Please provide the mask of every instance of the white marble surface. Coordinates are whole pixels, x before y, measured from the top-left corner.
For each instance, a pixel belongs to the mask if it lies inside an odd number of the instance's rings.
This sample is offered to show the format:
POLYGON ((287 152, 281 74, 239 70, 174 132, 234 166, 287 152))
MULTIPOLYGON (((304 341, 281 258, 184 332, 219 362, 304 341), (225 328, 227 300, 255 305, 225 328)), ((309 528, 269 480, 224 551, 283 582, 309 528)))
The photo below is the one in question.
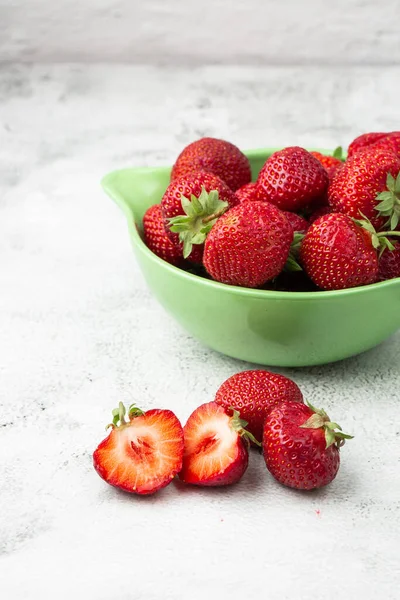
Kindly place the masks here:
POLYGON ((130 63, 199 64, 208 63, 255 64, 400 64, 400 38, 398 31, 400 4, 397 0, 387 0, 383 3, 368 0, 234 0, 118 0, 0 0, 0 58, 11 61, 89 61, 121 61, 130 63))
POLYGON ((282 370, 297 381, 310 401, 323 407, 356 437, 343 448, 340 473, 332 485, 317 493, 301 494, 281 487, 270 478, 258 454, 252 454, 250 468, 238 486, 223 490, 182 489, 173 484, 157 496, 143 499, 121 495, 101 481, 91 466, 91 452, 104 435, 111 409, 120 401, 136 401, 143 407, 170 407, 184 421, 196 405, 209 400, 223 379, 249 365, 212 353, 181 331, 150 296, 133 257, 123 217, 98 186, 102 174, 116 167, 170 163, 184 143, 203 134, 226 136, 245 148, 294 143, 327 146, 346 144, 362 130, 398 128, 398 85, 400 69, 208 67, 188 70, 139 67, 58 65, 33 67, 3 66, 0 71, 0 558, 1 597, 8 600, 84 598, 88 600, 197 600, 209 598, 327 599, 397 599, 400 580, 398 553, 399 509, 399 436, 400 332, 371 352, 337 364, 308 369, 282 370))

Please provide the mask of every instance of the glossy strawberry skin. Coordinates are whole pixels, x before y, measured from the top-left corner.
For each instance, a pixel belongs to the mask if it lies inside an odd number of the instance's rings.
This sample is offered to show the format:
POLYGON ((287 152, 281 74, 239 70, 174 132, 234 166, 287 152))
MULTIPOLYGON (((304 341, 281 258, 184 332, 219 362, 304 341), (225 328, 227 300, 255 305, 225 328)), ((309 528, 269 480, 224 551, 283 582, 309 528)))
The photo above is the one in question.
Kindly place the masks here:
POLYGON ((288 211, 282 211, 288 220, 291 226, 292 226, 293 232, 305 233, 309 226, 309 222, 303 217, 295 213, 288 211))
POLYGON ((391 241, 396 248, 392 251, 385 249, 381 256, 379 260, 379 265, 378 280, 382 281, 400 277, 400 243, 392 239, 391 241))
POLYGON ((230 418, 226 409, 215 402, 208 402, 198 407, 190 416, 183 429, 185 442, 182 469, 178 477, 185 483, 203 486, 222 486, 237 483, 242 477, 248 466, 248 443, 237 433, 231 430, 229 426, 230 418))
POLYGON ((398 151, 398 140, 400 136, 400 132, 391 132, 387 133, 379 132, 372 132, 363 134, 354 139, 349 146, 348 151, 348 159, 359 151, 374 146, 375 148, 378 142, 381 148, 386 146, 386 148, 398 151), (394 141, 390 141, 392 137, 394 141))
POLYGON ((308 205, 324 195, 327 189, 329 181, 327 172, 318 160, 302 147, 293 146, 276 152, 267 159, 258 176, 257 183, 261 200, 265 196, 269 202, 284 210, 295 212, 308 205))
POLYGON ((348 148, 347 154, 349 158, 360 150, 365 148, 376 142, 387 135, 386 133, 382 132, 368 132, 356 137, 350 144, 348 148))
POLYGON ((298 402, 282 402, 269 412, 265 421, 263 437, 263 453, 266 466, 276 480, 288 487, 303 490, 309 490, 322 487, 328 484, 336 477, 340 464, 339 450, 335 444, 327 448, 323 429, 304 429, 300 427, 313 415, 313 411, 306 405, 298 402))
POLYGON ((93 454, 93 465, 100 477, 110 485, 127 492, 142 495, 152 494, 168 485, 176 474, 181 470, 182 465, 184 442, 182 426, 173 412, 169 410, 153 409, 122 426, 112 429, 108 436, 100 443, 93 454))
POLYGON ((181 245, 172 241, 165 231, 163 218, 160 205, 154 205, 147 210, 143 218, 144 240, 149 249, 160 258, 173 265, 179 265, 183 259, 181 245))
POLYGON ((385 222, 385 218, 380 217, 376 209, 379 200, 375 200, 379 193, 387 190, 386 183, 388 172, 396 177, 400 170, 400 159, 392 151, 376 149, 372 148, 358 151, 352 158, 348 159, 341 169, 336 174, 329 188, 328 195, 329 204, 332 211, 345 214, 357 219, 361 219, 363 215, 368 218, 377 230, 381 229, 385 222))
POLYGON ((333 156, 328 156, 316 151, 310 152, 322 165, 326 170, 328 174, 329 180, 330 181, 332 180, 337 170, 341 168, 343 164, 343 162, 337 158, 333 156))
POLYGON ((247 428, 258 441, 262 440, 264 422, 269 409, 283 401, 303 402, 303 396, 296 383, 282 375, 262 370, 251 370, 237 373, 226 380, 217 391, 214 401, 226 409, 232 408, 238 411, 243 419, 248 422, 247 428))
POLYGON ((172 169, 171 176, 171 180, 177 179, 197 171, 204 171, 216 175, 221 179, 234 191, 251 181, 251 170, 248 158, 233 144, 224 140, 207 137, 196 141, 186 146, 177 159, 172 169))
POLYGON ((241 203, 220 217, 209 233, 205 245, 203 264, 212 278, 222 283, 246 287, 257 287, 279 274, 283 269, 288 257, 293 236, 292 227, 282 212, 274 206, 266 202, 255 201, 241 203))
MULTIPOLYGON (((228 202, 229 208, 238 204, 238 199, 232 190, 220 179, 216 176, 210 173, 198 172, 172 181, 167 188, 161 201, 161 209, 164 221, 164 226, 168 236, 176 245, 180 244, 178 233, 171 232, 169 226, 169 219, 176 216, 184 214, 181 203, 182 195, 189 199, 193 195, 199 198, 203 185, 207 192, 214 190, 219 191, 219 198, 224 201, 228 202)), ((193 246, 193 250, 188 258, 191 262, 198 264, 202 263, 204 244, 198 244, 193 246)))
POLYGON ((372 246, 371 235, 359 226, 348 216, 336 213, 332 213, 318 218, 309 228, 303 240, 300 250, 300 261, 306 273, 315 284, 321 288, 327 290, 344 289, 368 284, 376 281, 378 273, 378 259, 376 250, 372 246))
POLYGON ((239 201, 240 202, 260 200, 257 191, 257 186, 256 182, 251 182, 238 189, 235 193, 239 201))

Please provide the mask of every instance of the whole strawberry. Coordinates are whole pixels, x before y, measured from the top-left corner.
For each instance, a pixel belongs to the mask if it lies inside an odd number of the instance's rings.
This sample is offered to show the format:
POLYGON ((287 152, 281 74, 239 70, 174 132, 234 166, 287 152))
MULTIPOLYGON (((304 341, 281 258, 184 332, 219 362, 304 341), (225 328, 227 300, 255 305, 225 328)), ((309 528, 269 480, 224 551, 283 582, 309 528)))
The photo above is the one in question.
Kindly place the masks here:
POLYGON ((400 277, 400 243, 393 240, 390 240, 394 247, 393 251, 386 247, 379 259, 379 263, 378 280, 382 281, 400 277))
POLYGON ((183 245, 183 256, 195 262, 194 257, 195 250, 198 258, 199 249, 193 247, 194 245, 202 247, 207 235, 218 216, 229 208, 238 204, 238 200, 234 193, 223 181, 213 174, 202 172, 198 172, 176 179, 170 183, 161 201, 161 208, 167 233, 172 241, 178 244, 179 240, 183 245))
POLYGON ((118 408, 113 411, 113 418, 112 429, 108 436, 99 444, 93 455, 93 465, 99 476, 109 484, 127 492, 143 495, 151 494, 168 485, 182 467, 183 451, 183 429, 177 417, 169 410, 154 409, 144 412, 133 405, 128 409, 128 422, 125 418, 126 410, 121 402, 118 408))
POLYGON ((184 446, 183 465, 179 477, 184 483, 203 486, 219 486, 232 484, 238 482, 248 467, 248 453, 249 441, 257 442, 245 429, 247 422, 240 419, 238 411, 227 410, 213 401, 199 406, 190 416, 183 429, 184 433, 184 446))
POLYGON ((353 140, 350 144, 348 150, 348 156, 349 158, 355 154, 360 150, 365 149, 372 146, 376 147, 378 142, 381 148, 386 146, 387 149, 391 149, 399 152, 400 132, 394 132, 386 132, 388 133, 378 132, 364 133, 353 140))
POLYGON ((213 279, 222 283, 252 288, 260 286, 280 273, 283 269, 288 258, 293 236, 293 229, 284 214, 274 206, 266 202, 255 201, 241 203, 219 218, 209 233, 205 243, 203 263, 207 271, 213 279))
POLYGON ((218 390, 215 397, 215 402, 227 410, 231 408, 240 412, 241 417, 248 422, 247 428, 257 440, 261 440, 265 418, 269 410, 274 406, 283 401, 303 402, 303 396, 296 383, 282 375, 262 370, 250 370, 237 373, 227 379, 218 390))
POLYGON ((379 140, 387 135, 387 133, 381 132, 369 132, 360 135, 353 140, 350 144, 348 148, 347 154, 349 158, 359 151, 359 150, 364 149, 373 144, 379 140))
POLYGON ((163 218, 160 205, 154 205, 147 210, 143 218, 144 240, 149 249, 155 254, 164 260, 174 265, 179 265, 183 259, 181 244, 172 241, 165 231, 163 218))
POLYGON ((265 196, 268 201, 284 210, 295 212, 313 202, 325 194, 329 181, 327 172, 320 162, 310 153, 301 147, 293 146, 276 152, 267 159, 258 176, 257 183, 261 200, 265 196))
POLYGON ((310 227, 306 233, 300 248, 300 261, 308 277, 319 287, 326 290, 344 289, 376 282, 378 274, 378 259, 377 252, 373 245, 371 234, 346 215, 333 213, 318 218, 310 227))
POLYGON ((178 157, 172 168, 171 176, 171 180, 177 179, 197 171, 204 171, 216 175, 221 179, 234 191, 251 181, 251 172, 250 163, 247 157, 233 144, 224 140, 209 137, 205 137, 194 142, 185 147, 178 157))
POLYGON ((309 490, 322 487, 330 483, 336 477, 340 464, 339 450, 346 440, 352 437, 342 432, 340 427, 335 423, 331 422, 325 411, 297 402, 281 402, 269 412, 265 421, 263 437, 263 453, 266 465, 269 470, 276 480, 289 487, 304 490, 309 490))
POLYGON ((332 212, 338 212, 346 214, 357 219, 367 217, 376 229, 381 229, 394 213, 400 216, 400 199, 399 194, 395 189, 395 179, 400 171, 400 159, 392 151, 375 149, 372 145, 371 149, 360 150, 350 158, 336 174, 329 188, 328 197, 332 212), (393 183, 392 190, 388 188, 389 181, 393 183), (385 205, 381 202, 386 199, 385 205))
POLYGON ((338 147, 334 152, 332 156, 323 154, 319 152, 314 151, 310 153, 321 163, 328 173, 329 181, 331 181, 338 169, 342 167, 343 163, 342 156, 342 148, 338 147))

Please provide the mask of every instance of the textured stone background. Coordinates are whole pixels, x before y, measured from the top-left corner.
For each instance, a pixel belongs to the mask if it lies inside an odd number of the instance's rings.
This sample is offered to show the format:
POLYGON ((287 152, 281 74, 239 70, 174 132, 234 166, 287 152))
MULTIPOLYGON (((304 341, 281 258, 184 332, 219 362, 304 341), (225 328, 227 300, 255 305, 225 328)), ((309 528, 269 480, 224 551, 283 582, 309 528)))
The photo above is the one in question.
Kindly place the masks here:
POLYGON ((397 64, 400 57, 400 37, 397 30, 400 17, 400 3, 396 0, 386 0, 381 4, 373 0, 265 0, 158 0, 61 0, 55 3, 48 0, 0 0, 0 54, 8 60, 41 61, 83 61, 87 62, 118 61, 133 63, 173 63, 200 64, 204 63, 253 64, 397 64))
POLYGON ((396 2, 385 2, 385 15, 370 2, 324 3, 258 3, 260 13, 246 11, 247 44, 238 41, 243 21, 239 2, 230 14, 230 25, 224 25, 223 10, 229 3, 219 1, 216 15, 196 8, 194 1, 180 4, 197 26, 194 43, 188 23, 179 22, 180 36, 159 37, 156 31, 177 30, 178 3, 133 3, 87 2, 0 2, 0 235, 0 575, 4 600, 84 597, 89 600, 172 600, 261 597, 271 600, 355 598, 397 600, 400 575, 397 555, 399 520, 399 332, 375 350, 340 363, 308 369, 280 370, 297 380, 309 401, 322 406, 356 437, 343 448, 341 471, 332 486, 313 494, 297 494, 274 483, 257 454, 252 454, 249 470, 238 486, 223 490, 180 489, 173 484, 154 498, 138 499, 119 494, 102 482, 91 467, 91 453, 102 437, 112 409, 120 400, 140 402, 143 407, 169 406, 184 421, 196 405, 209 400, 225 377, 252 366, 214 353, 183 333, 150 296, 133 256, 123 216, 99 188, 101 175, 117 167, 170 163, 185 143, 206 134, 229 138, 244 148, 295 143, 327 147, 345 144, 363 130, 398 129, 399 72, 396 2), (141 10, 141 38, 130 35, 127 11, 141 10), (277 25, 269 36, 255 33, 274 16, 277 25), (285 47, 285 58, 277 58, 279 47, 285 47), (211 49, 219 33, 218 53, 211 49), (252 40, 252 54, 242 54, 252 40), (230 65, 200 65, 211 61, 230 65), (266 68, 268 56, 276 63, 266 68))

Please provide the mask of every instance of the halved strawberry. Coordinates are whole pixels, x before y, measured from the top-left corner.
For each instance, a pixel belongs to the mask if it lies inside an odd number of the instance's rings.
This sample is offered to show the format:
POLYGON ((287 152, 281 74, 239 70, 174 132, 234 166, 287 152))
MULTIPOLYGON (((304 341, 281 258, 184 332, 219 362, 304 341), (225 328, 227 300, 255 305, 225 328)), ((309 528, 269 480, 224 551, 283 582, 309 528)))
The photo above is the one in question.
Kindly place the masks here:
POLYGON ((125 420, 126 409, 121 402, 118 408, 113 411, 112 431, 99 445, 93 455, 93 463, 95 469, 102 479, 111 485, 125 491, 142 495, 153 493, 169 484, 182 467, 183 445, 183 432, 181 424, 173 412, 169 410, 154 409, 144 412, 133 405, 128 410, 129 422, 125 420))
POLYGON ((198 407, 190 416, 184 428, 184 447, 183 466, 179 476, 183 482, 196 485, 215 486, 233 484, 240 480, 248 465, 248 454, 249 440, 260 445, 250 433, 245 430, 247 422, 241 420, 238 411, 226 409, 215 402, 209 402, 198 407))

